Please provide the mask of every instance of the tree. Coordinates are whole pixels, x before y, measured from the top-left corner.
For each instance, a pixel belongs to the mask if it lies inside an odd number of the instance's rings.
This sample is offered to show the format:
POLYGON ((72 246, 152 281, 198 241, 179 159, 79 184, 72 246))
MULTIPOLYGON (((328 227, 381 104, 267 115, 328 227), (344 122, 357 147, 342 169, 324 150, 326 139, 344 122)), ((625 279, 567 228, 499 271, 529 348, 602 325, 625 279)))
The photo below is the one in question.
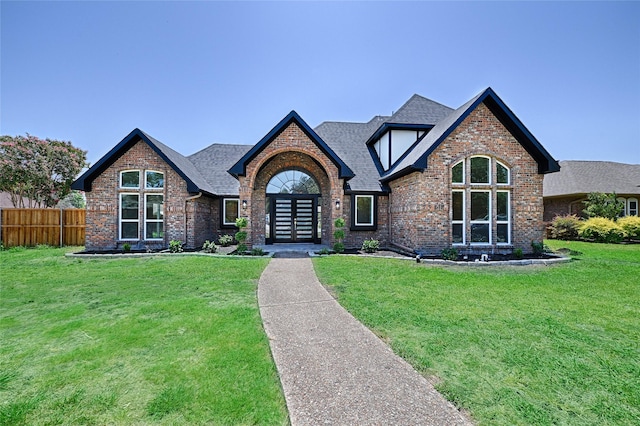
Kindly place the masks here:
POLYGON ((58 202, 57 207, 60 208, 67 208, 84 209, 86 206, 86 200, 83 192, 75 190, 70 191, 65 197, 58 202))
POLYGON ((71 183, 84 167, 88 165, 86 161, 86 152, 73 146, 70 142, 47 139, 43 140, 28 134, 25 136, 0 136, 0 191, 8 192, 15 207, 53 207, 70 192, 71 183), (28 206, 25 206, 26 198, 28 206))
POLYGON ((608 194, 597 192, 588 193, 588 199, 584 201, 585 207, 583 211, 584 215, 589 218, 596 217, 602 217, 614 220, 621 215, 624 209, 624 202, 617 200, 615 193, 608 194))

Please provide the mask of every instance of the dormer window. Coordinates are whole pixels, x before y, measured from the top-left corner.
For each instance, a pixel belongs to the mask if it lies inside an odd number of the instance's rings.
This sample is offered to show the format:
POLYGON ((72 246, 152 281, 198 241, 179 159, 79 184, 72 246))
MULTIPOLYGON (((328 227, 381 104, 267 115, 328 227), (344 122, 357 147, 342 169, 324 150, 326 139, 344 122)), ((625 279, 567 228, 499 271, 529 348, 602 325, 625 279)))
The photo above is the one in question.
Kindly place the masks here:
POLYGON ((387 171, 419 140, 426 134, 426 130, 414 130, 392 129, 385 132, 379 139, 374 142, 373 146, 377 155, 383 170, 387 171))

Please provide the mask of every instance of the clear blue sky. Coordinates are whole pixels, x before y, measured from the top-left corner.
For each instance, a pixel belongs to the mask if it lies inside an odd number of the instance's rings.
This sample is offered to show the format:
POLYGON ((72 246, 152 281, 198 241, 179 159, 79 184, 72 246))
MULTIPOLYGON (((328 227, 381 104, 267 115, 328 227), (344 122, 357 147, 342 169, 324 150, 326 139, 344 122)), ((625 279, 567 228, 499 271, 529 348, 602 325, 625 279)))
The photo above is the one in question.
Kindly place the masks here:
POLYGON ((87 151, 92 164, 137 126, 187 156, 215 142, 254 144, 291 110, 295 110, 313 127, 326 120, 367 121, 376 114, 390 114, 415 93, 456 108, 490 85, 556 159, 607 160, 640 164, 640 3, 636 2, 277 2, 1 2, 1 87, 0 134, 30 134, 69 141, 87 151))

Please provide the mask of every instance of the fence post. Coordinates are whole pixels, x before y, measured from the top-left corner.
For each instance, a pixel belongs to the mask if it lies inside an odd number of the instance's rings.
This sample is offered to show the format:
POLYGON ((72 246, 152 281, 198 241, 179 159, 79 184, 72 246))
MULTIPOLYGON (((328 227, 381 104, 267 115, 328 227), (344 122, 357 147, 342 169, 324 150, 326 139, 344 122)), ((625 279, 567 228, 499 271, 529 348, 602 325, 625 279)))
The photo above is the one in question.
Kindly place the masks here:
POLYGON ((63 237, 64 227, 63 218, 64 220, 63 213, 63 209, 64 208, 60 207, 60 230, 59 247, 63 247, 63 237))

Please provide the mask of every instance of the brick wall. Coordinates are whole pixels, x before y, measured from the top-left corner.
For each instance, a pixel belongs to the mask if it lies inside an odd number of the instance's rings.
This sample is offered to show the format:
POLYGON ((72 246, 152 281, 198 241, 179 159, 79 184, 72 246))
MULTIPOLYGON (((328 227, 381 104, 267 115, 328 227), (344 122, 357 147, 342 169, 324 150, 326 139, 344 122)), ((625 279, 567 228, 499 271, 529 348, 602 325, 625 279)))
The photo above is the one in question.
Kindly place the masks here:
MULTIPOLYGON (((501 248, 504 252, 518 247, 527 252, 531 251, 531 241, 541 241, 544 232, 543 215, 542 184, 543 176, 537 173, 537 164, 484 104, 480 104, 443 142, 429 157, 427 169, 423 172, 416 172, 389 183, 392 191, 390 198, 391 241, 433 254, 439 253, 441 249, 452 245, 451 228, 451 167, 460 160, 476 155, 485 155, 506 165, 511 171, 511 184, 498 189, 509 189, 511 193, 511 204, 512 246, 501 248)), ((487 247, 471 246, 467 244, 462 250, 487 252, 487 247)), ((495 187, 474 186, 474 189, 493 189, 491 205, 495 206, 495 187)), ((470 204, 467 192, 466 215, 470 216, 470 204)), ((491 167, 493 175, 491 181, 495 183, 495 167, 491 167)), ((495 220, 492 231, 495 236, 495 220)), ((468 224, 466 231, 468 236, 470 231, 468 224)), ((495 219, 495 207, 492 212, 495 219)))
MULTIPOLYGON (((138 142, 121 156, 99 176, 92 182, 92 191, 86 193, 87 207, 86 250, 121 249, 123 242, 118 240, 119 193, 138 193, 140 197, 139 215, 140 219, 140 237, 144 237, 144 180, 144 170, 163 171, 165 180, 164 189, 147 192, 164 194, 164 227, 165 233, 163 241, 145 241, 141 239, 139 244, 152 248, 167 247, 170 240, 176 239, 186 242, 187 247, 201 245, 204 240, 212 237, 218 222, 212 219, 217 215, 218 204, 211 199, 204 196, 187 203, 187 213, 185 217, 185 198, 192 196, 186 189, 186 182, 144 142, 138 142), (125 170, 140 170, 140 189, 119 189, 120 172, 125 170)), ((138 243, 127 241, 133 246, 138 243)))
POLYGON ((552 198, 548 198, 544 200, 544 222, 551 222, 557 216, 561 216, 573 214, 580 217, 584 208, 583 200, 584 202, 587 198, 583 196, 568 196, 570 197, 552 198))
POLYGON ((338 168, 302 130, 296 123, 292 123, 271 141, 246 167, 246 176, 239 176, 240 190, 240 200, 247 200, 247 207, 246 211, 241 210, 240 215, 251 218, 248 228, 248 245, 265 244, 265 207, 266 185, 272 176, 283 170, 294 168, 304 171, 316 179, 321 188, 323 204, 322 209, 322 243, 329 244, 333 242, 333 220, 343 215, 342 209, 338 210, 332 207, 337 199, 343 199, 342 195, 343 179, 338 178, 338 168))

